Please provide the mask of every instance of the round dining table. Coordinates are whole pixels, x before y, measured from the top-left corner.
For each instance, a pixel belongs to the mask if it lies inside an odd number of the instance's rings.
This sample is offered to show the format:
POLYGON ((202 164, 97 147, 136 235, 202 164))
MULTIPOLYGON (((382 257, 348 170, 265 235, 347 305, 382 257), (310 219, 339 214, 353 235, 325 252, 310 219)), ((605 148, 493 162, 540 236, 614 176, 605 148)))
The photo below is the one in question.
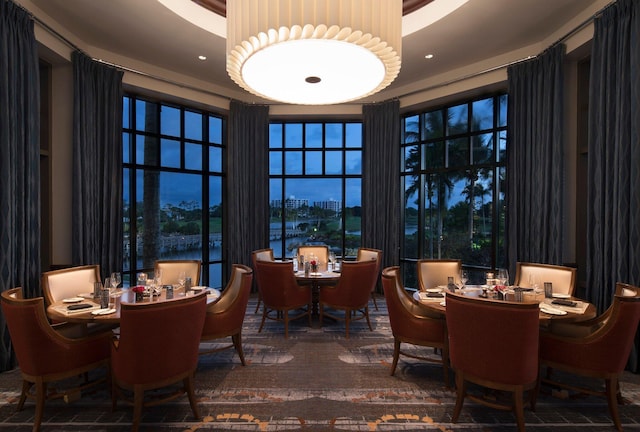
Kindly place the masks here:
POLYGON ((312 292, 312 314, 315 316, 319 315, 318 304, 319 306, 319 296, 320 286, 325 285, 334 285, 340 280, 340 271, 335 271, 313 272, 306 273, 303 271, 298 271, 294 274, 299 285, 310 285, 312 292))
POLYGON ((121 303, 139 303, 162 302, 170 301, 188 296, 193 295, 202 290, 207 290, 207 304, 213 304, 219 299, 221 294, 219 290, 211 288, 201 287, 195 287, 185 293, 184 288, 175 287, 172 295, 167 296, 167 289, 162 289, 158 295, 151 296, 147 294, 139 300, 136 299, 136 293, 129 289, 118 289, 113 296, 115 300, 110 308, 104 309, 100 308, 100 299, 94 299, 92 295, 86 294, 81 294, 77 297, 60 300, 48 306, 46 311, 49 318, 55 322, 62 322, 81 323, 88 324, 92 323, 109 324, 119 324, 120 320, 120 307, 121 303), (73 305, 87 305, 82 309, 73 309, 79 307, 73 305))
MULTIPOLYGON (((597 314, 596 307, 592 304, 576 297, 568 296, 558 296, 558 298, 545 298, 544 292, 535 292, 532 290, 526 290, 523 294, 523 302, 534 302, 540 304, 540 311, 539 315, 541 327, 547 327, 554 321, 561 321, 567 323, 585 321, 594 318, 597 314), (555 304, 553 303, 558 300, 575 302, 575 306, 555 304)), ((424 291, 416 291, 413 295, 413 299, 431 310, 444 315, 446 312, 446 287, 438 287, 424 291)), ((456 293, 461 293, 466 296, 483 298, 487 301, 494 301, 501 302, 506 300, 494 298, 484 298, 486 291, 486 287, 469 285, 464 288, 456 290, 456 293)), ((507 291, 507 301, 514 301, 514 293, 512 289, 507 291)))

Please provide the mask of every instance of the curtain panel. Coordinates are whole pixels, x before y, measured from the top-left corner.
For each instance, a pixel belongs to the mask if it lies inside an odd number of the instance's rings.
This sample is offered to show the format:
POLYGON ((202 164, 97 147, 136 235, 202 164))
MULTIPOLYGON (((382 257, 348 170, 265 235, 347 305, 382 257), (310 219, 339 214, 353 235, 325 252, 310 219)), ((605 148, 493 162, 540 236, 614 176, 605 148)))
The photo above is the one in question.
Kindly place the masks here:
MULTIPOLYGON (((38 55, 33 23, 28 13, 11 1, 0 0, 0 196, 0 291, 22 286, 26 297, 41 296, 40 281, 40 160, 39 133, 40 125, 39 110, 40 104, 38 55)), ((4 316, 0 313, 0 371, 12 369, 16 364, 4 316)))
POLYGON ((563 66, 565 47, 561 44, 550 48, 537 58, 508 68, 508 90, 509 94, 508 115, 507 177, 506 182, 507 217, 506 235, 507 241, 507 263, 511 274, 515 274, 516 262, 522 261, 552 264, 562 264, 563 232, 563 97, 563 66))
POLYGON ((400 249, 400 204, 401 200, 400 181, 400 125, 399 100, 393 100, 376 104, 368 104, 363 106, 363 152, 362 197, 375 197, 375 199, 362 199, 362 246, 383 250, 382 268, 399 264, 400 249))
POLYGON ((228 222, 228 229, 225 240, 225 274, 229 277, 232 264, 236 263, 251 266, 251 254, 253 250, 269 247, 269 121, 269 106, 247 104, 237 101, 231 101, 229 119, 227 186, 227 199, 228 207, 225 215, 228 222))
POLYGON ((123 261, 123 189, 122 156, 122 101, 123 97, 122 80, 123 73, 115 68, 97 62, 80 52, 74 52, 72 56, 74 85, 73 128, 72 241, 72 257, 74 265, 100 264, 103 279, 113 271, 122 271, 123 261))
MULTIPOLYGON (((595 20, 590 73, 589 115, 587 233, 587 298, 602 312, 611 304, 616 282, 630 283, 636 286, 640 285, 640 89, 640 0, 620 0, 603 11, 602 15, 595 20)), ((629 368, 635 372, 640 372, 640 337, 637 333, 634 349, 630 358, 629 368)))

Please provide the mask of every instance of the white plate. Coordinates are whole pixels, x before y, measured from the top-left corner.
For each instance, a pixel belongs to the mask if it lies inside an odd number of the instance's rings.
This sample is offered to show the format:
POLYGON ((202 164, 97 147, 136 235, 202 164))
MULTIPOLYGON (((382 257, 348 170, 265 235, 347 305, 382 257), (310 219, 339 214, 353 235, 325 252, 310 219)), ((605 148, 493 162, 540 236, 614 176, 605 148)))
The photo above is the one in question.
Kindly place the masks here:
POLYGON ((548 306, 540 304, 540 310, 545 313, 552 315, 566 315, 567 313, 566 311, 554 308, 552 308, 548 306))
POLYGON ((93 297, 93 293, 82 293, 78 294, 78 297, 81 297, 85 299, 92 299, 93 297))
POLYGON ((72 298, 67 298, 63 299, 63 303, 77 303, 82 301, 85 299, 82 297, 70 297, 72 298))
POLYGON ((116 309, 112 309, 106 308, 108 309, 98 309, 91 312, 93 316, 94 315, 106 315, 111 314, 116 312, 116 309))
POLYGON ((568 294, 558 293, 553 293, 552 296, 554 298, 564 299, 568 299, 572 297, 568 294))
POLYGON ((195 287, 191 287, 191 290, 195 292, 199 292, 200 291, 205 290, 209 287, 203 286, 193 286, 195 287))
POLYGON ((427 291, 425 292, 434 293, 439 293, 443 290, 440 288, 430 288, 425 290, 427 291))

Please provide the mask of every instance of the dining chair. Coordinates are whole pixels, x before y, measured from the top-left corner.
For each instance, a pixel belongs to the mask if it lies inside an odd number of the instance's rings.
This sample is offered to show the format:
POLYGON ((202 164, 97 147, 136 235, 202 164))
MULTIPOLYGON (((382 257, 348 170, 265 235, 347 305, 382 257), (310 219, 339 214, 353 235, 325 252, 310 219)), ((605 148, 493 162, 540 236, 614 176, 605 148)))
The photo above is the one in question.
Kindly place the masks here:
POLYGON ((438 315, 413 300, 404 287, 398 266, 384 268, 382 275, 382 283, 391 327, 394 340, 394 347, 393 360, 390 370, 390 375, 394 375, 400 355, 420 360, 438 363, 442 365, 444 381, 449 388, 449 352, 447 331, 444 316, 438 315), (437 348, 441 354, 440 359, 424 355, 418 355, 402 350, 401 345, 403 343, 419 346, 437 348))
MULTIPOLYGON (((252 265, 255 273, 256 269, 256 264, 255 266, 256 261, 274 261, 273 249, 269 248, 262 249, 256 250, 252 252, 252 265)), ((259 309, 262 302, 261 294, 258 288, 258 299, 254 313, 257 313, 259 309)), ((256 284, 257 286, 257 279, 256 284)))
POLYGON ((454 280, 458 280, 461 272, 462 266, 461 260, 451 259, 420 259, 417 263, 417 272, 420 292, 422 291, 439 286, 446 286, 448 282, 448 277, 454 277, 454 280))
POLYGON ((44 272, 41 277, 41 285, 46 304, 50 305, 66 298, 75 297, 83 293, 93 293, 94 289, 94 282, 101 282, 100 265, 83 265, 44 272))
POLYGON ((194 392, 194 377, 198 362, 198 352, 206 311, 206 292, 199 293, 162 302, 134 303, 121 303, 121 310, 119 338, 113 339, 111 347, 111 370, 112 384, 111 388, 112 408, 116 409, 118 399, 122 399, 133 405, 132 431, 138 431, 143 408, 170 401, 186 394, 195 418, 199 420, 200 416, 194 392), (145 400, 145 391, 154 390, 152 397, 145 400), (182 384, 176 388, 174 384, 182 384))
POLYGON ((623 402, 618 378, 625 369, 636 335, 640 319, 640 288, 627 284, 617 283, 612 304, 603 314, 592 320, 573 324, 570 331, 569 326, 563 327, 565 331, 560 334, 552 328, 551 332, 540 332, 540 358, 541 366, 546 367, 546 376, 541 379, 542 383, 580 393, 602 396, 607 400, 611 417, 617 430, 622 431, 617 405, 623 402), (604 391, 589 387, 586 381, 581 384, 571 383, 553 378, 551 372, 556 369, 561 370, 575 376, 604 380, 605 386, 604 391))
POLYGON ((66 337, 56 330, 56 326, 50 324, 45 314, 44 301, 42 297, 24 299, 21 286, 2 292, 1 299, 2 310, 22 377, 22 390, 17 406, 17 411, 21 411, 27 398, 34 400, 36 404, 33 428, 34 432, 40 431, 45 401, 58 398, 75 399, 81 391, 101 383, 105 383, 109 364, 109 348, 112 336, 110 331, 85 337, 72 339, 66 337), (86 377, 80 385, 61 391, 47 391, 50 384, 78 376, 86 377), (105 368, 105 375, 100 375, 92 380, 88 380, 89 372, 101 368, 105 368))
POLYGON ((261 332, 267 319, 284 322, 285 338, 288 338, 289 321, 307 316, 309 326, 311 326, 312 296, 311 288, 298 285, 293 270, 293 261, 280 262, 256 261, 256 274, 258 285, 263 301, 263 310, 261 322, 258 332, 261 332), (290 312, 295 312, 291 317, 290 312))
POLYGON ((537 281, 541 289, 545 282, 551 282, 554 293, 573 295, 575 291, 576 275, 577 269, 564 266, 546 264, 523 262, 517 262, 516 267, 516 274, 514 284, 516 286, 531 288, 530 275, 536 276, 537 281))
POLYGON ((365 261, 344 261, 342 264, 340 277, 336 286, 324 285, 320 287, 319 296, 319 319, 321 328, 325 316, 337 320, 343 320, 345 324, 345 330, 346 338, 349 339, 350 323, 355 320, 366 319, 370 331, 373 331, 370 321, 368 307, 371 291, 375 285, 378 275, 378 262, 373 260, 365 261), (327 308, 337 311, 344 311, 344 314, 338 315, 334 312, 328 312, 327 308))
POLYGON ((242 365, 246 366, 242 344, 242 328, 250 294, 253 277, 253 272, 251 268, 240 264, 233 264, 230 279, 217 301, 207 306, 206 315, 201 338, 201 342, 215 340, 230 337, 232 338, 232 344, 217 348, 206 350, 200 350, 200 355, 212 353, 231 348, 235 348, 242 365))
POLYGON ((192 286, 196 286, 200 285, 201 265, 201 260, 156 260, 154 266, 154 274, 157 274, 159 270, 162 271, 162 283, 166 285, 172 285, 179 284, 179 276, 181 272, 185 272, 186 277, 191 277, 192 286))
POLYGON ((516 302, 496 301, 450 293, 446 294, 446 323, 448 331, 451 366, 455 373, 456 393, 456 401, 452 419, 453 423, 457 423, 465 398, 492 408, 513 411, 519 431, 525 431, 523 397, 528 390, 531 409, 535 410, 538 385, 539 311, 538 303, 532 302, 516 302), (503 401, 484 397, 485 395, 469 389, 467 383, 472 383, 481 388, 508 392, 512 394, 512 401, 503 401))
POLYGON ((304 255, 306 261, 309 261, 309 257, 314 256, 318 261, 319 271, 326 271, 328 267, 329 249, 328 245, 302 245, 298 247, 298 255, 304 255))
POLYGON ((382 263, 382 251, 378 249, 366 248, 362 247, 358 249, 356 257, 356 261, 374 260, 378 263, 376 282, 371 292, 371 299, 373 302, 376 311, 379 311, 376 299, 376 291, 378 287, 379 278, 380 270, 382 263))

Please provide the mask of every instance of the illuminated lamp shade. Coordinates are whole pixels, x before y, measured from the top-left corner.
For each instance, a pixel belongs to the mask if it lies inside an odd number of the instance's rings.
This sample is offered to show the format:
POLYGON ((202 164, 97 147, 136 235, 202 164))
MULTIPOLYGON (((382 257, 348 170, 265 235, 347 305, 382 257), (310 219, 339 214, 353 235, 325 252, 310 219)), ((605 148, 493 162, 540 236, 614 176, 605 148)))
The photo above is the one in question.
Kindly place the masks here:
POLYGON ((387 87, 398 75, 401 65, 402 21, 402 0, 235 0, 227 2, 227 73, 240 87, 263 98, 291 104, 308 105, 338 104, 359 99, 373 94, 387 87))

